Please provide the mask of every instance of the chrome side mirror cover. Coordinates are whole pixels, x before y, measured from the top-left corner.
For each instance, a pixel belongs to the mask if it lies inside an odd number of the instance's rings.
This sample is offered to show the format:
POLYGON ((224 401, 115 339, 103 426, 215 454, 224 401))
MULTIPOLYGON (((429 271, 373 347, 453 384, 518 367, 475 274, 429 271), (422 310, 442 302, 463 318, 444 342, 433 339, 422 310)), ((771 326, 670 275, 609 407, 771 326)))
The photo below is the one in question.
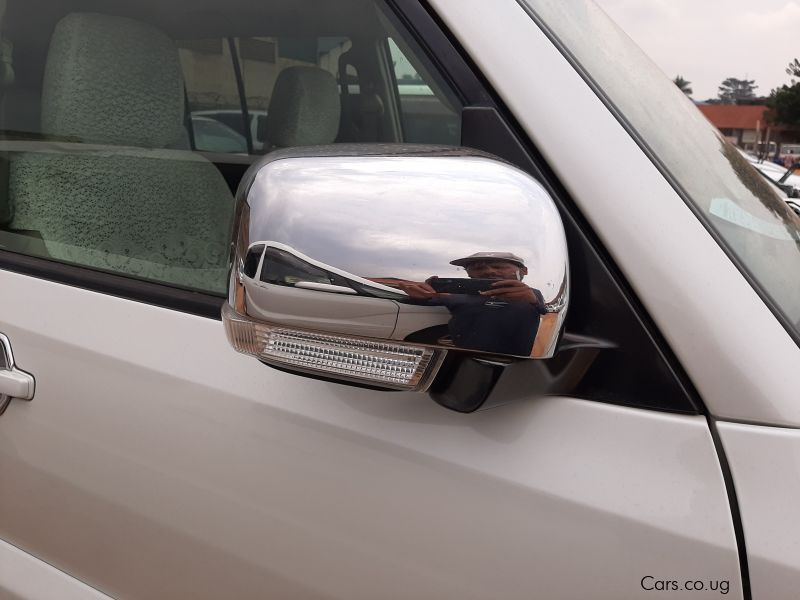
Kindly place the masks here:
POLYGON ((389 389, 426 390, 446 352, 523 359, 552 357, 568 305, 569 291, 567 246, 563 226, 554 203, 540 184, 527 174, 485 154, 465 149, 366 145, 290 149, 269 155, 248 172, 237 199, 236 238, 229 298, 222 315, 233 348, 279 367, 389 389))

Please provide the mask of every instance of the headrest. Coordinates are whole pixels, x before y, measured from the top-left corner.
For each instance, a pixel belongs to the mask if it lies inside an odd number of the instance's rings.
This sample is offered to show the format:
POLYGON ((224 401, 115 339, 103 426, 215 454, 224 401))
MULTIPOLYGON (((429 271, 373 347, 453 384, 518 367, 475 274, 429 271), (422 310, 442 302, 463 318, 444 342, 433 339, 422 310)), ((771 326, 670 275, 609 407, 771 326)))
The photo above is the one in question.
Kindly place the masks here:
POLYGON ((269 106, 267 118, 267 133, 269 142, 280 147, 325 144, 332 143, 338 134, 340 115, 340 100, 336 80, 330 73, 320 68, 305 66, 292 66, 280 72, 275 84, 269 106))
POLYGON ((184 100, 183 79, 176 47, 166 35, 152 26, 130 19, 91 13, 74 13, 66 16, 56 25, 50 44, 43 83, 42 102, 42 129, 45 134, 75 138, 87 142, 158 148, 166 146, 179 138, 183 124, 184 100))

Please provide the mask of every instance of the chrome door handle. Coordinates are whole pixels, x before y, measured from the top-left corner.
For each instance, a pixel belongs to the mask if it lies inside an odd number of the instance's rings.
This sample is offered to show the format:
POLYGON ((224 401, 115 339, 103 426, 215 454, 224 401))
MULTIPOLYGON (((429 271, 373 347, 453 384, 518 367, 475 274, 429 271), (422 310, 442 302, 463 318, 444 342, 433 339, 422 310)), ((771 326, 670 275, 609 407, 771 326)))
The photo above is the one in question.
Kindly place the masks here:
POLYGON ((19 369, 15 365, 9 339, 4 334, 0 333, 0 416, 4 412, 12 399, 30 400, 34 397, 35 383, 33 376, 19 369))

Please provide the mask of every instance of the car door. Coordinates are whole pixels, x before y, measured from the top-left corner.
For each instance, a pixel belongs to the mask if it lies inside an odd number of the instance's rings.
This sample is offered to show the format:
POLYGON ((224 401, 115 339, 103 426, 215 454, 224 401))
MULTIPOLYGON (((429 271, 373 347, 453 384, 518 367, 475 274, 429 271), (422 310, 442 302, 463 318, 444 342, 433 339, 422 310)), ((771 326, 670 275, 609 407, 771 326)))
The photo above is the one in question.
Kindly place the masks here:
MULTIPOLYGON (((564 206, 576 289, 568 331, 613 338, 612 349, 601 353, 572 392, 543 397, 532 390, 530 364, 514 365, 491 393, 495 408, 467 415, 445 410, 423 394, 381 392, 291 375, 238 354, 228 345, 219 316, 226 273, 220 273, 219 230, 227 231, 227 213, 212 202, 229 203, 242 159, 196 154, 161 134, 184 115, 179 98, 142 87, 172 84, 180 71, 148 71, 148 84, 127 81, 145 54, 169 65, 166 38, 207 40, 196 56, 181 55, 189 105, 200 100, 185 64, 211 66, 207 41, 219 20, 176 2, 171 11, 135 10, 112 3, 94 16, 71 17, 53 3, 9 2, 3 28, 18 51, 16 96, 42 94, 41 129, 5 142, 14 217, 4 225, 0 275, 0 331, 7 336, 18 368, 36 379, 33 400, 13 399, 0 419, 0 539, 109 596, 151 598, 636 597, 674 581, 701 581, 707 592, 742 594, 737 543, 725 477, 703 409, 665 343, 588 229, 564 206), (113 75, 79 91, 60 79, 67 68, 48 73, 46 54, 92 39, 113 37, 115 52, 98 50, 90 63, 102 62, 113 75), (85 98, 104 97, 91 111, 51 113, 58 97, 85 98), (148 115, 155 128, 123 110, 134 102, 116 91, 138 92, 134 113, 148 115), (117 219, 111 236, 82 235, 110 228, 108 214, 117 219), (44 69, 44 90, 25 88, 44 69), (95 127, 79 144, 73 127, 95 127), (79 228, 64 216, 90 214, 79 228), (111 121, 92 111, 102 108, 116 114, 111 121)), ((463 143, 523 158, 536 155, 464 63, 435 60, 448 40, 418 3, 403 3, 402 13, 369 2, 331 3, 332 9, 290 10, 276 1, 264 15, 301 29, 360 19, 368 9, 383 29, 384 52, 361 60, 344 45, 338 65, 355 61, 359 97, 341 101, 345 111, 364 109, 338 130, 380 141, 403 141, 401 105, 387 39, 391 39, 451 113, 454 100, 464 104, 460 124, 463 143)), ((259 38, 246 2, 215 5, 241 33, 259 38)), ((286 60, 297 63, 332 45, 285 44, 286 60)), ((619 125, 607 112, 596 125, 614 132, 619 125)), ((255 72, 240 68, 233 87, 251 80, 255 72)), ((543 50, 550 69, 570 69, 543 50)), ((538 175, 547 163, 537 160, 526 163, 538 175)), ((640 180, 645 188, 661 176, 647 173, 640 180)), ((455 127, 450 113, 439 137, 455 127)), ((619 151, 639 151, 629 138, 619 151)), ((6 118, 5 131, 23 129, 6 118)), ((233 47, 219 40, 221 57, 233 47)), ((349 81, 338 93, 355 92, 349 81)))

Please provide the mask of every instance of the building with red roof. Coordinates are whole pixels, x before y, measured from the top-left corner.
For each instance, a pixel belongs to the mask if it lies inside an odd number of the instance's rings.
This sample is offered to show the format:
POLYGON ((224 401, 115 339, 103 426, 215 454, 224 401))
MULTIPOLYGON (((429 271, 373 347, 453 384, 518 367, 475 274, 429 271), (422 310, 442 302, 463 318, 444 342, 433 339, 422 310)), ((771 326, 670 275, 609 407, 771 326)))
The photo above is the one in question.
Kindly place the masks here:
MULTIPOLYGON (((704 104, 699 104, 698 108, 712 124, 716 126, 724 136, 736 145, 746 150, 755 150, 757 143, 773 142, 778 146, 783 143, 797 143, 800 139, 800 132, 780 125, 770 124, 766 118, 767 106, 761 105, 704 104)), ((780 148, 771 145, 774 152, 780 148)))

